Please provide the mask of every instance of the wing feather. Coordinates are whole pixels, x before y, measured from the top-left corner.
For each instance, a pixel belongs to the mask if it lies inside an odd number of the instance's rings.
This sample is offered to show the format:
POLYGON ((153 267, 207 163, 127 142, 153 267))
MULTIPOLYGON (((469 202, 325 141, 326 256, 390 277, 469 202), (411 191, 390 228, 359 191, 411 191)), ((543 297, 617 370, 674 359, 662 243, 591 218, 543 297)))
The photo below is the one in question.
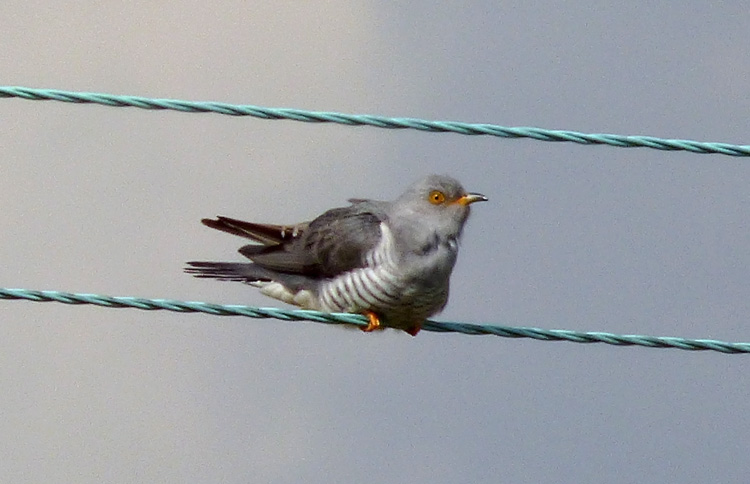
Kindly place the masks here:
POLYGON ((365 202, 346 207, 329 210, 311 222, 300 236, 290 242, 259 249, 244 246, 240 251, 258 265, 273 270, 319 277, 332 277, 346 271, 366 266, 368 253, 378 244, 381 236, 380 224, 385 220, 385 213, 380 206, 371 202, 365 202))
MULTIPOLYGON (((215 219, 203 219, 202 223, 208 227, 252 240, 260 244, 245 245, 238 251, 253 262, 258 272, 269 271, 283 274, 313 277, 332 277, 346 271, 367 266, 367 253, 376 247, 381 237, 381 224, 387 217, 387 202, 356 199, 351 201, 352 205, 327 211, 312 221, 289 226, 253 223, 227 217, 220 216, 215 219)), ((213 266, 202 266, 198 263, 192 263, 192 272, 204 277, 222 277, 228 279, 236 277, 251 279, 257 274, 247 275, 248 269, 221 265, 213 266)))

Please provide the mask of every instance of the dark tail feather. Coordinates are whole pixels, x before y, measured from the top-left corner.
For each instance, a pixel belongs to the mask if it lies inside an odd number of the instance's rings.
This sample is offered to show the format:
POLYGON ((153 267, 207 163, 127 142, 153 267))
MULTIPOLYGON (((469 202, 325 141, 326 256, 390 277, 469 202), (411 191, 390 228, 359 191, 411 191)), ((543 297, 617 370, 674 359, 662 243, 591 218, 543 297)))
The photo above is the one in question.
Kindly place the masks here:
POLYGON ((199 278, 211 278, 224 281, 235 281, 248 283, 272 280, 272 273, 269 271, 253 263, 235 263, 213 262, 192 261, 187 263, 189 267, 184 268, 185 272, 199 278))
POLYGON ((235 235, 253 240, 267 246, 280 244, 288 241, 298 236, 307 227, 306 223, 288 226, 253 223, 227 217, 219 216, 215 219, 202 219, 202 223, 211 228, 235 235))

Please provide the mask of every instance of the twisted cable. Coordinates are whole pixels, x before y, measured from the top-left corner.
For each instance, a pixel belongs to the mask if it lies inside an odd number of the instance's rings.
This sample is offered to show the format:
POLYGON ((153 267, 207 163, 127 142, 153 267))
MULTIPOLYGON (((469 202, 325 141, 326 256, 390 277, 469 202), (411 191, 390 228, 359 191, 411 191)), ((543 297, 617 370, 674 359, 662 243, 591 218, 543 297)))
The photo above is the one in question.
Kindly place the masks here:
MULTIPOLYGON (((40 302, 55 302, 74 305, 89 304, 109 308, 132 308, 144 310, 164 310, 183 313, 203 313, 218 316, 243 316, 253 318, 272 318, 287 321, 309 321, 328 324, 349 324, 363 327, 367 325, 367 319, 361 315, 345 313, 326 313, 308 310, 289 310, 277 308, 215 304, 193 301, 182 301, 166 299, 151 299, 132 297, 115 297, 103 295, 20 289, 0 288, 0 299, 40 302)), ((579 343, 602 343, 618 346, 640 346, 650 348, 670 348, 694 351, 713 351, 729 354, 750 353, 750 343, 733 343, 707 339, 690 339, 675 337, 660 337, 640 335, 623 335, 601 332, 582 332, 567 330, 550 330, 537 328, 434 321, 429 320, 423 325, 422 330, 441 333, 451 332, 473 335, 493 335, 508 338, 529 338, 544 341, 565 341, 579 343)))
POLYGON ((719 154, 742 157, 750 156, 750 145, 739 145, 715 142, 702 142, 678 139, 665 139, 649 136, 630 136, 611 134, 590 134, 565 130, 554 130, 532 127, 508 127, 491 124, 448 121, 435 121, 400 117, 396 118, 373 115, 362 115, 284 108, 275 108, 214 102, 199 102, 171 99, 160 99, 112 94, 77 92, 49 89, 38 89, 14 86, 0 86, 0 98, 20 98, 28 100, 51 100, 63 102, 97 104, 113 107, 133 107, 152 110, 172 110, 191 113, 214 113, 236 116, 249 116, 269 120, 283 119, 314 123, 332 123, 350 126, 370 126, 389 129, 412 129, 436 133, 450 132, 465 135, 483 135, 507 138, 528 138, 541 141, 570 142, 586 145, 606 145, 618 147, 641 147, 669 151, 686 151, 702 154, 719 154))

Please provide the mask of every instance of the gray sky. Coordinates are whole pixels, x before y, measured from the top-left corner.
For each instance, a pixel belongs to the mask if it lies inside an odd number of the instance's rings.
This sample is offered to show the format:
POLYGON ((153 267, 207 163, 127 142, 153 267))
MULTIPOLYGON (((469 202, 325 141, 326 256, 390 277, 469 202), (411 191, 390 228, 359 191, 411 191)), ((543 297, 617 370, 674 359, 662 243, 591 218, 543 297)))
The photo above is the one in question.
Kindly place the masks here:
MULTIPOLYGON (((0 301, 0 482, 354 482, 663 483, 744 482, 750 473, 748 357, 444 334, 362 333, 323 325, 0 301)), ((491 199, 475 208, 464 239, 444 320, 750 341, 750 160, 729 157, 387 130, 1 99, 0 286, 277 306, 247 286, 194 279, 180 272, 186 259, 235 259, 239 241, 201 226, 198 219, 219 214, 261 222, 303 221, 352 197, 390 198, 426 173, 449 173, 491 199)), ((610 2, 465 2, 456 4, 356 2, 135 2, 131 3, 8 1, 3 4, 0 84, 479 122, 748 144, 750 53, 746 2, 610 2)))

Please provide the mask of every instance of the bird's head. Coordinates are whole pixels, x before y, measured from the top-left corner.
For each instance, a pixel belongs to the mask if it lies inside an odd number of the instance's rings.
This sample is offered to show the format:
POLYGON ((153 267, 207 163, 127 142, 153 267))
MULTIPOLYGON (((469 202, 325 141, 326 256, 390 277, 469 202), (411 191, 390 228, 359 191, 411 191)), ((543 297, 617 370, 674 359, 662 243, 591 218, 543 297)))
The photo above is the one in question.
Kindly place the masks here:
POLYGON ((467 192, 460 183, 452 177, 441 175, 429 175, 410 186, 395 202, 395 210, 407 219, 424 226, 431 227, 438 236, 457 238, 460 234, 465 223, 470 213, 470 204, 481 201, 487 201, 487 197, 481 194, 467 192))

